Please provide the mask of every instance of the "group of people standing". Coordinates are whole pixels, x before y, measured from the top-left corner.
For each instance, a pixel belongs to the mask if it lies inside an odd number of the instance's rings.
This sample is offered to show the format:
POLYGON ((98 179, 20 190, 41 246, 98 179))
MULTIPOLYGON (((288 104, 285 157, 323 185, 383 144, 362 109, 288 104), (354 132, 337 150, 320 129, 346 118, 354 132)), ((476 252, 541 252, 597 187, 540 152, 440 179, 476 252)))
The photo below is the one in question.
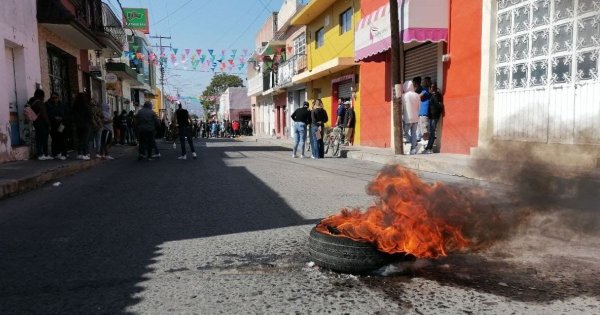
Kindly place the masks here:
POLYGON ((307 129, 310 130, 310 136, 311 158, 315 159, 324 158, 324 141, 325 123, 327 123, 329 118, 327 113, 324 109, 321 99, 316 99, 313 103, 312 110, 309 110, 309 102, 304 102, 302 107, 299 108, 292 113, 291 117, 294 122, 294 127, 295 143, 293 148, 292 157, 297 158, 298 157, 297 152, 299 143, 301 147, 301 153, 300 157, 304 158, 306 135, 307 129))
POLYGON ((55 159, 64 160, 68 159, 67 142, 74 142, 77 152, 76 159, 87 160, 91 159, 89 147, 91 142, 96 151, 96 158, 113 159, 109 154, 109 149, 113 139, 113 121, 109 105, 105 103, 100 104, 90 99, 86 93, 78 93, 70 107, 63 103, 57 93, 52 93, 50 98, 44 103, 45 91, 38 89, 28 103, 26 113, 31 111, 27 118, 32 122, 35 129, 35 137, 36 151, 38 160, 51 160, 55 159), (49 136, 52 141, 51 152, 49 152, 49 136))
POLYGON ((403 100, 404 110, 403 108, 404 136, 411 145, 410 154, 417 154, 418 142, 423 140, 427 141, 423 154, 429 154, 433 153, 433 146, 435 142, 437 125, 440 119, 445 115, 442 94, 435 82, 431 82, 431 77, 425 77, 422 81, 421 77, 416 77, 409 81, 405 82, 403 87, 404 91, 403 100))

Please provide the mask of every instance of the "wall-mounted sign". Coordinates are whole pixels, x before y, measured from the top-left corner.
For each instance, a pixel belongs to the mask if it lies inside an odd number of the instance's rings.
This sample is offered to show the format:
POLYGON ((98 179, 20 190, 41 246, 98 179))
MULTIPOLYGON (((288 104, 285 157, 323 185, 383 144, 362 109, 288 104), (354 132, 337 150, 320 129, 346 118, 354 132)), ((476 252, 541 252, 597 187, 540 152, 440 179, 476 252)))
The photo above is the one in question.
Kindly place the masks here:
POLYGON ((117 90, 117 88, 118 78, 116 74, 112 73, 107 73, 105 77, 106 89, 112 91, 117 90))
POLYGON ((123 23, 127 29, 128 28, 141 31, 146 34, 150 34, 149 29, 148 8, 123 8, 123 23))

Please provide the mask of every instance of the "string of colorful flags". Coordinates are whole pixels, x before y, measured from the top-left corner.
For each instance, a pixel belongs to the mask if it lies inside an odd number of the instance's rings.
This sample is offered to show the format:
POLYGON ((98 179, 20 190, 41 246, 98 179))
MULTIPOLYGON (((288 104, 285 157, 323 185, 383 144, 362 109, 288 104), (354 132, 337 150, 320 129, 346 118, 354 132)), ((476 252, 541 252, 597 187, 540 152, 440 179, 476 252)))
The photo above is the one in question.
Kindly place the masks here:
MULTIPOLYGON (((214 49, 193 49, 186 48, 181 50, 177 48, 172 48, 168 53, 162 48, 159 53, 150 52, 146 55, 138 50, 139 46, 131 45, 132 51, 123 51, 123 57, 130 59, 135 64, 143 63, 144 64, 152 63, 156 65, 161 64, 166 67, 170 67, 188 70, 188 69, 206 72, 224 72, 241 71, 246 67, 248 62, 264 62, 270 68, 276 63, 284 60, 286 51, 281 47, 267 53, 249 55, 249 49, 233 49, 229 50, 225 49, 218 51, 214 49)), ((291 54, 292 48, 288 46, 287 51, 291 54)))

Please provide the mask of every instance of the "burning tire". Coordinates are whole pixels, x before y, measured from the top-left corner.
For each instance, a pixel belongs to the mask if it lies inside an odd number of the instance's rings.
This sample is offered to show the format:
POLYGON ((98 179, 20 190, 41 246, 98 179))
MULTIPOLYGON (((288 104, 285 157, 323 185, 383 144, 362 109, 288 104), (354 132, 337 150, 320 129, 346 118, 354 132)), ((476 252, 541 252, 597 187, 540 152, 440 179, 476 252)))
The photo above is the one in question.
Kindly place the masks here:
POLYGON ((402 259, 407 260, 407 256, 402 254, 393 255, 380 252, 373 244, 355 241, 345 237, 338 237, 317 232, 315 228, 310 231, 309 242, 309 254, 316 265, 336 271, 346 273, 365 273, 402 259))

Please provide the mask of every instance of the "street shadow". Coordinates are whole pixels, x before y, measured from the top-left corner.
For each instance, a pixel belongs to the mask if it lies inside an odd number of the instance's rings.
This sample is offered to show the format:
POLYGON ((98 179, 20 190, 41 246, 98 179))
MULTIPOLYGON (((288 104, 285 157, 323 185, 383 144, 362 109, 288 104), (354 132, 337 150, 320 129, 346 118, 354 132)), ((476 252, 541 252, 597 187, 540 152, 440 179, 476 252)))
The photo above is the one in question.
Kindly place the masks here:
MULTIPOLYGON (((46 187, 0 202, 0 314, 56 313, 115 314, 132 313, 128 308, 141 302, 140 293, 144 291, 143 282, 149 279, 162 253, 161 245, 175 241, 207 238, 216 236, 315 224, 320 220, 304 218, 286 203, 279 194, 245 168, 227 165, 227 153, 233 151, 284 151, 281 147, 244 146, 235 148, 226 146, 205 147, 202 140, 197 143, 198 160, 177 160, 180 148, 172 149, 172 143, 159 142, 162 158, 158 161, 137 161, 135 152, 129 152, 127 156, 101 165, 74 177, 63 179, 61 188, 46 187)), ((205 262, 198 261, 199 268, 205 262)))

